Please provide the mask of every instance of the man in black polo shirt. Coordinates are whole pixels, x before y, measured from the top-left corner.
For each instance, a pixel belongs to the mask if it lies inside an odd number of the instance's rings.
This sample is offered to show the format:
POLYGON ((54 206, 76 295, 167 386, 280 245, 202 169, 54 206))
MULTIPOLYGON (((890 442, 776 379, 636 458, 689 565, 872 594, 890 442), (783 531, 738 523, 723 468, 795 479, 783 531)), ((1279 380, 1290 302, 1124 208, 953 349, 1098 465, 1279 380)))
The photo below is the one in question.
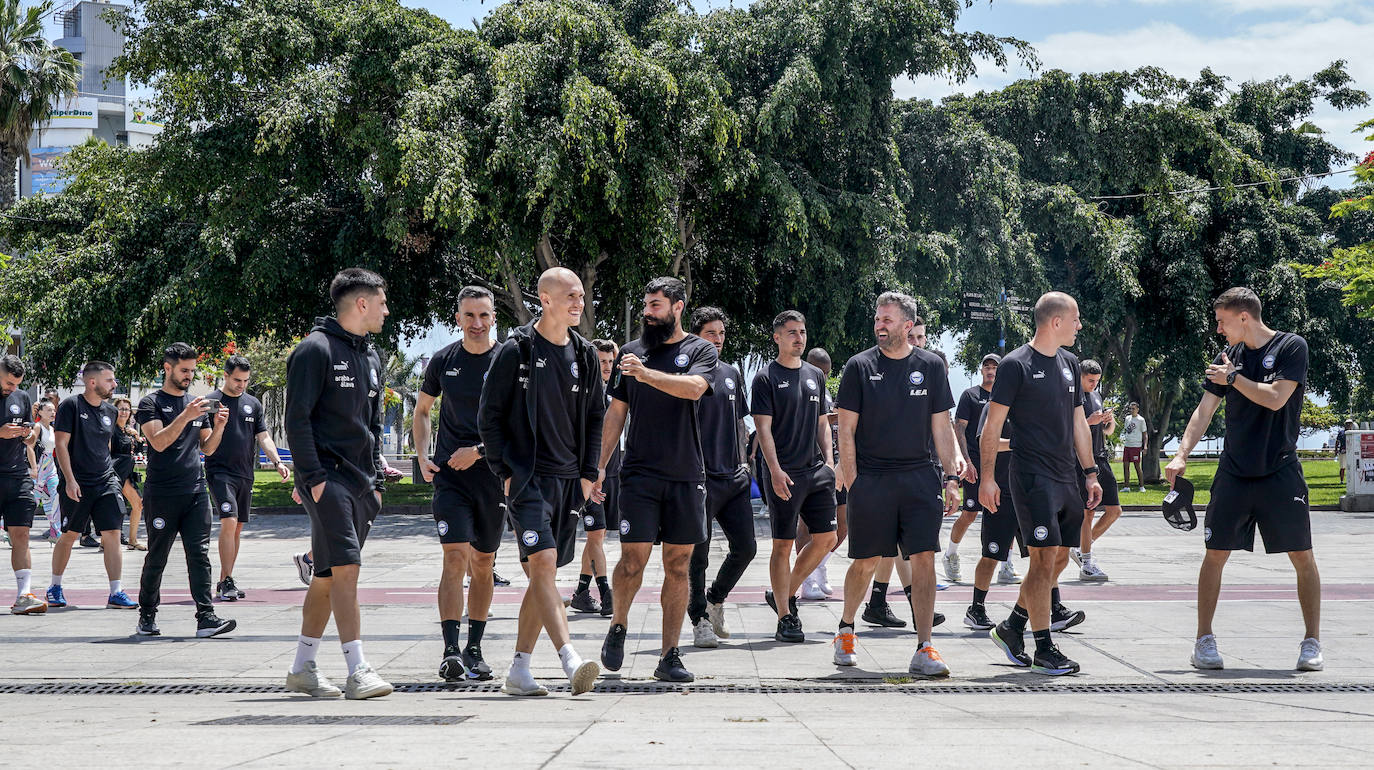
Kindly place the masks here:
POLYGON ((35 435, 33 428, 33 403, 28 393, 19 389, 27 369, 21 359, 13 355, 2 355, 0 359, 0 398, 3 402, 3 421, 0 425, 0 521, 8 534, 11 548, 11 564, 16 578, 17 594, 10 613, 18 615, 44 613, 48 605, 31 593, 32 562, 29 544, 29 537, 37 505, 33 481, 37 468, 31 463, 29 445, 35 435))
POLYGON ((1052 608, 1059 602, 1054 583, 1061 565, 1067 563, 1067 546, 1078 542, 1084 507, 1095 507, 1102 497, 1091 449, 1091 434, 1083 413, 1078 358, 1061 348, 1073 344, 1081 325, 1076 300, 1061 292, 1048 292, 1037 301, 1034 311, 1036 330, 1031 341, 1005 356, 1000 363, 981 440, 980 504, 995 516, 1001 508, 1002 491, 994 473, 1004 421, 1010 419, 1014 426, 1009 489, 1021 530, 1030 551, 1030 566, 1021 587, 1020 597, 1010 617, 989 634, 1012 663, 1049 676, 1077 673, 1079 665, 1061 654, 1051 637, 1052 608), (1025 653, 1023 633, 1029 621, 1037 646, 1033 658, 1025 653), (1075 461, 1086 474, 1086 505, 1078 489, 1075 461))
POLYGON ((394 690, 366 661, 361 642, 361 617, 357 594, 362 551, 373 521, 380 511, 384 483, 381 442, 384 390, 380 384, 381 360, 367 335, 381 333, 388 313, 385 281, 377 274, 361 268, 348 268, 334 276, 329 293, 337 316, 321 318, 288 357, 285 429, 295 468, 295 488, 310 519, 314 576, 305 595, 296 655, 287 675, 286 689, 319 697, 373 698, 388 695, 394 690), (331 614, 334 618, 348 672, 346 687, 342 692, 317 670, 316 657, 331 614))
MULTIPOLYGON (((1108 575, 1101 569, 1092 553, 1092 545, 1122 514, 1117 485, 1105 440, 1105 435, 1115 431, 1116 425, 1114 414, 1105 408, 1099 388, 1103 373, 1101 364, 1093 359, 1081 361, 1082 408, 1092 435, 1092 452, 1098 471, 1097 478, 1104 491, 1099 506, 1103 512, 1101 517, 1095 517, 1096 509, 1086 508, 1079 546, 1069 548, 1069 555, 1080 568, 1080 579, 1089 582, 1106 582, 1108 575)), ((1081 470, 1079 476, 1082 482, 1081 470)))
POLYGON ((643 335, 622 348, 612 383, 610 404, 603 429, 600 465, 603 476, 629 415, 629 427, 621 473, 620 524, 621 558, 613 574, 615 604, 612 624, 602 648, 602 661, 608 670, 619 671, 623 662, 628 616, 654 544, 661 541, 664 575, 660 598, 663 612, 661 658, 653 675, 662 681, 689 682, 695 678, 683 666, 677 644, 689 595, 688 567, 694 547, 706 539, 706 483, 697 401, 711 392, 719 356, 711 343, 685 332, 681 323, 687 291, 681 280, 666 277, 651 280, 644 290, 643 335))
POLYGON ((290 478, 290 469, 281 461, 264 419, 263 406, 257 398, 246 392, 251 376, 251 362, 241 355, 232 355, 226 360, 223 386, 206 397, 206 401, 219 402, 219 410, 228 416, 218 446, 205 452, 205 473, 212 501, 219 515, 220 527, 218 546, 220 561, 220 577, 214 593, 223 601, 235 601, 246 596, 234 581, 233 572, 240 549, 242 532, 250 514, 257 455, 259 445, 284 482, 290 478))
POLYGON ((806 322, 801 313, 791 310, 780 313, 773 321, 773 339, 779 350, 777 357, 757 372, 751 387, 751 409, 768 475, 760 483, 768 500, 773 541, 770 562, 771 589, 764 596, 778 615, 776 641, 799 644, 805 639, 797 612, 796 592, 836 541, 835 488, 829 425, 824 401, 825 377, 819 369, 801 359, 806 349, 806 322), (792 547, 797 537, 799 519, 804 520, 811 539, 798 555, 796 565, 790 564, 792 547))
POLYGON ((437 600, 445 649, 438 673, 447 681, 493 678, 491 668, 482 657, 481 646, 494 589, 492 576, 495 556, 504 532, 504 502, 500 482, 484 458, 478 423, 481 394, 494 353, 490 333, 495 321, 494 299, 488 289, 469 285, 460 291, 456 321, 463 333, 462 339, 438 351, 426 366, 414 413, 413 436, 423 478, 433 484, 432 510, 444 558, 437 600), (461 644, 461 619, 464 613, 463 578, 472 575, 468 591, 469 634, 466 648, 461 644), (434 452, 430 458, 431 414, 436 399, 440 400, 439 426, 434 452))
POLYGON ((1198 630, 1191 664, 1202 669, 1224 668, 1212 628, 1225 564, 1232 550, 1253 550, 1255 530, 1259 530, 1267 553, 1287 553, 1296 573, 1297 591, 1306 630, 1296 668, 1308 672, 1324 668, 1319 632, 1321 595, 1320 578, 1313 554, 1306 483, 1296 449, 1308 367, 1308 343, 1299 335, 1270 329, 1263 321, 1261 301, 1251 289, 1238 287, 1225 291, 1213 302, 1218 334, 1225 336, 1228 346, 1207 369, 1203 399, 1190 418, 1178 450, 1164 471, 1171 485, 1185 472, 1189 455, 1225 398, 1225 445, 1213 483, 1204 524, 1205 554, 1198 581, 1198 630))
MULTIPOLYGON (((690 563, 690 594, 688 616, 693 628, 694 647, 716 648, 721 638, 730 638, 723 604, 756 554, 756 548, 748 467, 744 460, 744 416, 748 413, 742 376, 736 367, 719 360, 712 378, 716 388, 698 400, 698 413, 706 478, 707 539, 695 546, 690 563), (711 544, 710 529, 712 520, 719 522, 728 544, 728 551, 710 587, 705 586, 711 544)), ((727 317, 719 307, 699 307, 692 315, 692 332, 714 345, 719 357, 726 341, 727 317)))
POLYGON ((503 482, 508 510, 529 582, 520 607, 514 656, 502 690, 515 696, 540 696, 548 693, 532 676, 529 662, 542 627, 555 647, 574 695, 591 690, 601 670, 594 661, 584 661, 571 644, 564 607, 555 583, 557 568, 572 562, 581 511, 592 494, 605 404, 595 351, 589 342, 573 330, 580 322, 586 299, 582 283, 574 272, 562 267, 545 270, 537 286, 542 310, 538 320, 514 330, 494 355, 479 407, 479 428, 489 466, 503 482))
POLYGON ((198 354, 189 344, 177 342, 164 349, 163 387, 140 400, 135 417, 149 446, 147 470, 143 493, 148 532, 148 552, 144 562, 140 583, 138 635, 159 635, 155 619, 159 606, 162 577, 172 545, 180 533, 186 559, 191 595, 196 605, 197 637, 218 636, 234 629, 236 621, 219 619, 214 612, 211 587, 211 565, 208 553, 211 526, 210 503, 200 459, 201 450, 211 455, 219 446, 229 414, 206 398, 192 398, 187 391, 195 379, 198 354))
POLYGON ((835 665, 856 666, 854 619, 880 557, 898 555, 909 561, 912 580, 911 604, 919 645, 908 667, 912 674, 928 677, 948 677, 949 669, 931 643, 935 596, 934 553, 939 550, 939 535, 946 502, 956 504, 959 478, 966 472, 948 413, 954 403, 944 362, 936 355, 911 345, 907 337, 917 317, 915 300, 904 294, 888 291, 877 298, 873 329, 878 345, 853 356, 844 366, 838 394, 840 457, 837 485, 849 489, 849 534, 851 565, 845 579, 845 605, 833 644, 835 665), (947 474, 943 486, 930 451, 931 441, 947 474))
MULTIPOLYGON (((961 450, 969 462, 969 475, 972 481, 966 479, 962 483, 963 498, 961 515, 952 528, 950 538, 943 557, 946 576, 952 582, 959 582, 962 578, 957 547, 968 527, 983 509, 978 502, 978 473, 981 463, 977 434, 986 403, 990 398, 1001 356, 989 352, 982 358, 980 366, 981 383, 967 388, 960 397, 955 413, 956 436, 961 450)), ((1015 574, 1009 558, 1002 562, 1001 583, 1018 583, 1021 579, 1015 574)), ((987 568, 988 562, 980 562, 980 567, 987 568)))
POLYGON ((116 409, 106 401, 113 395, 116 383, 113 367, 107 363, 92 360, 82 367, 84 390, 61 401, 54 421, 55 455, 60 474, 58 488, 63 534, 55 544, 52 559, 52 580, 45 598, 50 607, 67 607, 62 585, 62 578, 74 545, 90 522, 100 534, 105 567, 110 587, 106 608, 132 609, 138 606, 121 588, 122 556, 120 537, 125 508, 117 475, 114 470, 110 453, 111 440, 117 417, 116 409))

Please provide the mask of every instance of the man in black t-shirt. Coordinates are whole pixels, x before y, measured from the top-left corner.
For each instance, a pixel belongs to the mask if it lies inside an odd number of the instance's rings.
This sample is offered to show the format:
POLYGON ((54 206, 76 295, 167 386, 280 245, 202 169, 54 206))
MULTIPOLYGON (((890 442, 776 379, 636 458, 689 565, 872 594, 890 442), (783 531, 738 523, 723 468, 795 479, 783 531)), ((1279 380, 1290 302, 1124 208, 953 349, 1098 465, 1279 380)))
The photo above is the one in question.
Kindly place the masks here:
POLYGON ((159 606, 162 577, 172 545, 180 533, 186 560, 191 596, 196 605, 197 637, 214 637, 235 629, 236 621, 221 619, 214 612, 211 587, 211 566, 208 549, 212 523, 209 498, 200 459, 201 450, 212 455, 221 444, 229 414, 222 406, 207 398, 192 398, 187 391, 195 379, 198 354, 189 344, 177 342, 164 349, 163 387, 140 400, 135 417, 149 447, 144 491, 144 509, 148 527, 148 549, 140 580, 138 635, 160 635, 155 619, 159 606))
MULTIPOLYGON (((720 639, 729 637, 723 604, 757 552, 750 494, 750 478, 744 455, 746 396, 741 374, 737 368, 719 360, 712 378, 716 386, 697 402, 706 480, 707 538, 694 547, 690 564, 690 593, 688 616, 693 628, 694 647, 717 648, 720 639), (727 540, 728 552, 710 586, 705 585, 711 545, 711 521, 718 522, 727 540)), ((692 332, 713 345, 719 355, 724 349, 728 320, 720 308, 707 306, 696 309, 692 315, 692 332)))
MULTIPOLYGON (((943 555, 943 564, 947 579, 954 583, 960 582, 962 578, 957 547, 967 529, 982 510, 977 500, 977 475, 980 462, 977 432, 985 406, 990 398, 1001 356, 990 352, 982 358, 980 366, 981 382, 965 390, 960 396, 954 415, 957 441, 971 469, 969 475, 972 481, 966 480, 962 482, 962 507, 960 516, 952 526, 949 542, 943 555)), ((1010 565, 1010 559, 1002 564, 1010 565)))
POLYGON ((4 402, 3 421, 0 425, 0 521, 9 537, 11 549, 11 564, 16 578, 17 594, 10 613, 18 615, 44 613, 48 605, 31 593, 32 560, 29 545, 29 537, 37 505, 33 480, 37 473, 37 466, 30 461, 30 448, 36 435, 33 422, 34 414, 32 400, 27 392, 20 389, 26 370, 23 360, 13 355, 2 355, 0 359, 0 402, 4 402))
POLYGON ((934 563, 945 506, 957 500, 958 480, 966 472, 948 413, 954 404, 945 364, 938 356, 909 344, 907 336, 917 318, 915 300, 904 294, 888 291, 877 298, 873 327, 878 345, 853 356, 844 367, 838 394, 840 458, 836 485, 849 490, 849 556, 854 560, 845 579, 845 605, 833 646, 835 665, 856 666, 854 619, 880 557, 898 555, 910 562, 912 614, 917 626, 918 648, 909 665, 909 672, 924 677, 948 677, 949 669, 931 644, 936 585, 934 563), (930 448, 932 441, 942 464, 949 473, 942 484, 930 448))
POLYGON ((492 679, 492 670, 482 657, 481 644, 494 591, 493 576, 494 559, 504 533, 504 498, 499 480, 484 459, 479 427, 480 399, 495 350, 490 334, 495 322, 494 300, 488 289, 469 285, 461 290, 455 319, 463 333, 462 339, 441 349, 427 362, 416 404, 412 432, 422 478, 433 485, 432 509, 443 557, 437 604, 445 647, 438 674, 447 681, 492 679), (461 644, 461 622, 464 612, 463 578, 472 575, 468 590, 469 633, 466 648, 461 644), (431 456, 432 410, 437 399, 440 405, 437 441, 431 456))
POLYGON ((547 695, 548 691, 535 681, 530 670, 530 658, 542 627, 555 647, 574 695, 591 690, 601 670, 594 661, 584 661, 571 645, 565 611, 555 583, 557 568, 572 562, 577 529, 586 500, 592 498, 605 404, 594 347, 572 329, 580 323, 585 301, 583 286, 576 274, 565 268, 550 268, 539 277, 538 290, 542 311, 538 320, 515 329, 496 352, 483 387, 479 411, 479 430, 488 464, 503 483, 508 512, 529 581, 520 610, 514 656, 502 690, 516 696, 547 695))
POLYGON ((262 402, 246 391, 251 375, 251 364, 247 358, 236 354, 226 359, 223 386, 207 395, 206 401, 219 403, 219 410, 228 415, 223 434, 216 448, 205 452, 205 474, 212 502, 219 514, 220 526, 218 549, 220 560, 220 578, 214 591, 221 601, 235 601, 246 596, 234 581, 233 572, 240 549, 242 531, 250 515, 254 475, 259 445, 283 481, 290 480, 290 470, 280 458, 265 421, 262 402))
POLYGON ((1191 664, 1202 669, 1224 668, 1212 628, 1224 567, 1232 550, 1252 550, 1257 528, 1268 553, 1287 553, 1295 569, 1298 595, 1305 627, 1296 669, 1306 671, 1321 670, 1324 665, 1319 634, 1321 594, 1320 579, 1313 553, 1308 503, 1308 490, 1296 450, 1308 368, 1308 346, 1300 335, 1272 330, 1263 322, 1261 301, 1251 289, 1237 286, 1224 292, 1213 302, 1218 334, 1224 335, 1228 345, 1207 369, 1203 399, 1190 418, 1176 454, 1164 471, 1171 486, 1185 473, 1189 455, 1225 399, 1225 445, 1213 483, 1204 523, 1205 555, 1198 579, 1198 630, 1191 664))
MULTIPOLYGON (((1092 545, 1120 516, 1122 512, 1117 485, 1105 439, 1106 435, 1115 431, 1116 425, 1115 416, 1110 410, 1106 410, 1098 388, 1103 375, 1101 363, 1090 359, 1081 362, 1082 409, 1091 432, 1093 457, 1098 471, 1097 478, 1104 491, 1099 506, 1103 512, 1101 517, 1095 520, 1095 509, 1085 508, 1079 546, 1069 548, 1070 557, 1080 566, 1080 579, 1089 582, 1106 582, 1108 575, 1101 569, 1091 551, 1092 545)), ((1084 478, 1080 469, 1079 477, 1080 485, 1084 478)))
POLYGON ((84 391, 60 401, 53 427, 55 442, 54 453, 60 473, 58 491, 63 533, 54 546, 52 561, 52 581, 45 597, 49 607, 66 607, 62 579, 73 546, 91 521, 100 535, 105 567, 110 586, 107 608, 132 609, 138 606, 121 588, 122 554, 120 537, 125 508, 110 454, 111 440, 117 417, 116 409, 106 401, 113 395, 116 383, 113 366, 105 362, 91 361, 82 367, 84 391))
MULTIPOLYGON (((1031 341, 1002 358, 989 403, 979 450, 982 462, 979 503, 994 516, 1000 510, 1003 493, 994 473, 1003 423, 1010 419, 1015 427, 1011 450, 1009 494, 1013 500, 1019 527, 1030 552, 1030 566, 1021 587, 1020 597, 1010 617, 991 631, 991 637, 1014 665, 1031 667, 1037 674, 1058 675, 1076 673, 1080 667, 1061 653, 1051 639, 1051 624, 1060 604, 1055 579, 1068 560, 1067 546, 1078 542, 1084 507, 1095 508, 1102 495, 1091 450, 1091 436, 1083 411, 1078 358, 1061 348, 1072 345, 1081 326, 1076 300, 1061 292, 1048 292, 1037 301, 1034 312, 1036 331, 1031 341), (1025 653, 1023 635, 1029 621, 1037 645, 1034 657, 1025 653), (1075 463, 1086 473, 1086 504, 1078 489, 1075 463)), ((1064 620, 1064 628, 1082 620, 1081 613, 1071 613, 1073 617, 1064 620)))
MULTIPOLYGON (((607 468, 607 479, 604 488, 605 501, 588 500, 583 513, 583 527, 586 537, 583 550, 578 584, 573 594, 564 602, 577 612, 597 613, 606 618, 613 614, 613 598, 604 546, 608 526, 619 527, 616 513, 618 502, 618 481, 620 461, 620 451, 618 446, 607 468), (600 599, 592 598, 590 588, 594 578, 596 582, 600 599)), ((597 339, 590 341, 596 351, 603 388, 608 389, 619 348, 612 340, 597 339)), ((610 398, 608 393, 605 400, 609 407, 610 398)))
POLYGON ((829 425, 826 415, 824 374, 801 358, 806 349, 806 322, 801 313, 791 310, 780 313, 773 321, 773 338, 778 347, 778 357, 758 371, 751 386, 751 409, 767 474, 759 483, 768 500, 773 541, 770 562, 770 581, 773 588, 764 595, 778 615, 776 641, 799 644, 805 639, 796 609, 796 594, 807 577, 836 542, 835 488, 829 425), (811 537, 792 566, 790 559, 800 520, 804 520, 811 537))
POLYGON ((641 337, 622 348, 613 378, 603 432, 598 497, 605 472, 626 421, 630 417, 621 475, 620 512, 621 557, 613 575, 615 605, 611 627, 602 648, 602 662, 610 671, 618 671, 623 663, 627 618, 654 544, 661 541, 664 575, 660 598, 663 612, 661 657, 654 676, 662 681, 689 682, 695 677, 683 667, 677 643, 689 596, 688 565, 695 545, 706 540, 706 479, 697 401, 712 392, 719 357, 713 344, 684 331, 681 321, 685 308, 686 286, 677 278, 655 278, 645 287, 641 337))

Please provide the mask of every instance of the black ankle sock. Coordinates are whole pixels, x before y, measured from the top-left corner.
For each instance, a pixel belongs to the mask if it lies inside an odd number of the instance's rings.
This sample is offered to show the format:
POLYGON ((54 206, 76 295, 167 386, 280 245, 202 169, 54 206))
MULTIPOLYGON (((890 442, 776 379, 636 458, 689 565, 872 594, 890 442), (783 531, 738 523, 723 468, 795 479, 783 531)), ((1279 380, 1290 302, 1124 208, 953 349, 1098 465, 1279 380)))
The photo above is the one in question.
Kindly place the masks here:
POLYGON ((1051 589, 1051 608, 1061 606, 1061 596, 1059 587, 1057 586, 1051 589))
POLYGON ((468 647, 480 646, 487 621, 483 620, 482 621, 469 619, 468 647))
POLYGON ((446 650, 456 650, 461 648, 461 620, 441 620, 441 627, 446 650))
POLYGON ((887 592, 890 584, 874 581, 872 585, 872 590, 869 605, 876 606, 880 606, 887 603, 887 592))
POLYGON ((909 603, 912 594, 912 590, 911 586, 904 586, 903 589, 905 595, 909 603))
POLYGON ((839 623, 838 629, 839 633, 854 633, 855 629, 855 625, 852 621, 847 623, 842 620, 839 623))
POLYGON ((986 589, 979 589, 975 587, 973 591, 973 606, 984 606, 988 590, 986 589))
POLYGON ((1053 647, 1053 644, 1050 629, 1033 631, 1033 635, 1035 642, 1037 653, 1041 653, 1046 652, 1053 647))
POLYGON ((595 580, 599 591, 603 596, 610 592, 611 588, 610 584, 606 576, 597 576, 595 580))
POLYGON ((1024 633, 1028 620, 1028 612, 1018 603, 1014 608, 1006 622, 1007 626, 1013 631, 1019 633, 1024 633))
POLYGON ((579 575, 579 580, 576 591, 581 592, 589 590, 590 584, 592 579, 591 575, 583 573, 579 575))

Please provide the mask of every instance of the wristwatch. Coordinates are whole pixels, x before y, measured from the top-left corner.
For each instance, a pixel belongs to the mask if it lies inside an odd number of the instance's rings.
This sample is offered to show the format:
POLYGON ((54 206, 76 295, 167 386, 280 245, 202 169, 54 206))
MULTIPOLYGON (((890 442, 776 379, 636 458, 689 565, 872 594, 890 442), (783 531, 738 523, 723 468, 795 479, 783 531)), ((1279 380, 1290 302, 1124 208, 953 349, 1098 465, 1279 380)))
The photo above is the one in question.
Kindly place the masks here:
POLYGON ((950 474, 946 474, 944 478, 945 482, 956 481, 960 480, 960 476, 950 474))
POLYGON ((1098 474, 1098 467, 1092 467, 1090 468, 1083 468, 1082 472, 1085 476, 1090 475, 1094 475, 1098 474))
POLYGON ((1233 385, 1234 381, 1238 374, 1238 370, 1234 370, 1227 374, 1226 382, 1228 386, 1233 385))

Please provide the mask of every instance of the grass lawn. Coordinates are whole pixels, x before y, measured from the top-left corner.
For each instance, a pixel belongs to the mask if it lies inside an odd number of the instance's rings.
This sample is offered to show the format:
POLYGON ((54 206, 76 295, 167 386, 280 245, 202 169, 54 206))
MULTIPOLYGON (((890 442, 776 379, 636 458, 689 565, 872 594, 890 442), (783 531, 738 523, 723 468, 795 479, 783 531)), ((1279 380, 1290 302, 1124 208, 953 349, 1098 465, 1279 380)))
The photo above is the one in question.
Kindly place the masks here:
MULTIPOLYGON (((254 476, 254 505, 266 507, 296 505, 291 498, 291 487, 294 482, 283 482, 275 471, 257 471, 254 476)), ((432 495, 432 486, 425 484, 413 484, 408 476, 399 482, 389 483, 384 494, 384 502, 388 505, 428 505, 432 495)))
MULTIPOLYGON (((1337 505, 1345 487, 1339 480, 1339 469, 1337 463, 1329 458, 1302 462, 1303 469, 1309 488, 1309 501, 1311 505, 1337 505)), ((1210 499, 1210 486, 1218 465, 1217 460, 1194 460, 1189 463, 1185 475, 1195 485, 1194 505, 1200 512, 1210 499)), ((1122 505, 1140 505, 1159 506, 1168 490, 1167 483, 1147 484, 1145 492, 1133 491, 1121 494, 1122 505)), ((1121 464, 1119 459, 1113 462, 1113 472, 1121 480, 1121 464)), ((1133 469, 1132 484, 1137 484, 1133 469)), ((1131 490, 1137 490, 1138 486, 1133 485, 1131 490)))

